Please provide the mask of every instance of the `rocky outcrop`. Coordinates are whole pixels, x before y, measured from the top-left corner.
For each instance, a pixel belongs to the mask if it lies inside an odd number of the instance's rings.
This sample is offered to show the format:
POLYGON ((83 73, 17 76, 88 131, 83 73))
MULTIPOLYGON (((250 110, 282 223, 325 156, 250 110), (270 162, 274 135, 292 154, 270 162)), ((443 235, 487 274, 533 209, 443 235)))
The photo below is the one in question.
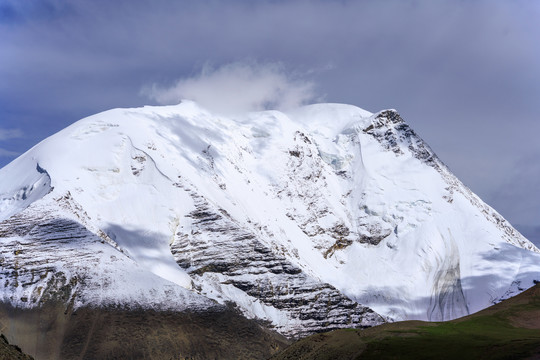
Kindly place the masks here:
POLYGON ((296 338, 317 332, 340 328, 361 328, 383 323, 384 319, 372 310, 349 299, 332 286, 310 276, 284 256, 278 255, 280 249, 272 249, 260 240, 256 233, 236 223, 226 211, 214 207, 189 188, 197 208, 187 215, 183 227, 178 227, 171 249, 178 264, 189 272, 193 280, 193 285, 201 294, 221 302, 239 303, 246 316, 265 319, 267 313, 279 313, 269 325, 288 337, 296 338), (189 234, 181 229, 190 229, 189 234))
POLYGON ((443 197, 447 202, 452 203, 455 192, 462 194, 474 207, 478 208, 484 217, 489 221, 493 223, 504 233, 504 237, 507 242, 519 247, 526 248, 531 251, 540 252, 540 250, 533 245, 518 232, 498 213, 486 204, 456 177, 431 149, 402 118, 396 110, 385 110, 374 115, 371 125, 364 129, 363 132, 369 134, 379 141, 383 148, 387 150, 392 151, 398 156, 404 154, 403 150, 406 149, 416 158, 439 172, 447 184, 446 190, 447 192, 443 197))

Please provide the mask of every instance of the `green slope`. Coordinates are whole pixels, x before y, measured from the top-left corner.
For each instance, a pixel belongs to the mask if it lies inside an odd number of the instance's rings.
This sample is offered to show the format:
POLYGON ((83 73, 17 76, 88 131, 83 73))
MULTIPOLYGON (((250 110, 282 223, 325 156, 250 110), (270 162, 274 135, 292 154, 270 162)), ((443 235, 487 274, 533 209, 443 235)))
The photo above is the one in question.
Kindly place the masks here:
POLYGON ((300 340, 272 358, 276 359, 517 359, 540 358, 540 284, 512 298, 472 315, 451 321, 434 323, 411 321, 388 324, 364 330, 349 329, 314 335, 300 340))

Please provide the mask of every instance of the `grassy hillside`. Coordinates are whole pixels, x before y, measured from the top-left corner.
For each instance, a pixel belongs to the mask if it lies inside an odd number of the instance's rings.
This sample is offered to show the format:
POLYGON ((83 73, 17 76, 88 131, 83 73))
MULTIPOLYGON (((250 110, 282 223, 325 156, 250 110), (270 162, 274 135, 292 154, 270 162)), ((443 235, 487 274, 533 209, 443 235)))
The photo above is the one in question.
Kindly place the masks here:
POLYGON ((451 321, 434 323, 411 321, 388 324, 364 330, 341 330, 310 336, 295 343, 271 359, 283 359, 463 359, 515 359, 540 358, 540 285, 537 285, 519 295, 472 315, 451 321))

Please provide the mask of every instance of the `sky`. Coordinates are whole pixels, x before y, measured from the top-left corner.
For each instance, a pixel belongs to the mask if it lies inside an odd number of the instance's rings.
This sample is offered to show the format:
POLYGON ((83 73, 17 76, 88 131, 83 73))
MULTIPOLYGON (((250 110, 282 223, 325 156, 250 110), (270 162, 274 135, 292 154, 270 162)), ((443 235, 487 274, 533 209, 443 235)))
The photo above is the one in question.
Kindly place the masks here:
POLYGON ((331 1, 229 0, 225 1, 113 0, 0 0, 0 167, 5 165, 40 141, 81 118, 112 108, 176 103, 182 98, 190 98, 221 112, 293 107, 303 103, 332 102, 352 104, 373 112, 389 108, 397 109, 403 117, 462 181, 533 241, 540 243, 540 116, 537 108, 540 102, 540 0, 428 0, 331 1))

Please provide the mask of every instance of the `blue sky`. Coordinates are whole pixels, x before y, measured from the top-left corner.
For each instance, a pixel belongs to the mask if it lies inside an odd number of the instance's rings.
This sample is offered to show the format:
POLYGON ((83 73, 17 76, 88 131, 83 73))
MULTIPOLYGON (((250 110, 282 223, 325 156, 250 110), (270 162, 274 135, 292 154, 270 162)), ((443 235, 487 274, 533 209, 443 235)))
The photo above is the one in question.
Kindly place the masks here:
POLYGON ((540 2, 532 0, 500 1, 465 1, 451 0, 429 1, 394 0, 378 1, 209 1, 0 0, 0 167, 41 140, 81 118, 113 107, 129 107, 173 101, 174 96, 156 96, 181 91, 178 95, 191 94, 184 86, 235 65, 261 75, 270 70, 282 87, 309 89, 306 94, 289 91, 287 96, 299 96, 299 100, 350 103, 372 111, 395 107, 459 178, 527 235, 540 239, 540 153, 538 104, 540 99, 540 2))

